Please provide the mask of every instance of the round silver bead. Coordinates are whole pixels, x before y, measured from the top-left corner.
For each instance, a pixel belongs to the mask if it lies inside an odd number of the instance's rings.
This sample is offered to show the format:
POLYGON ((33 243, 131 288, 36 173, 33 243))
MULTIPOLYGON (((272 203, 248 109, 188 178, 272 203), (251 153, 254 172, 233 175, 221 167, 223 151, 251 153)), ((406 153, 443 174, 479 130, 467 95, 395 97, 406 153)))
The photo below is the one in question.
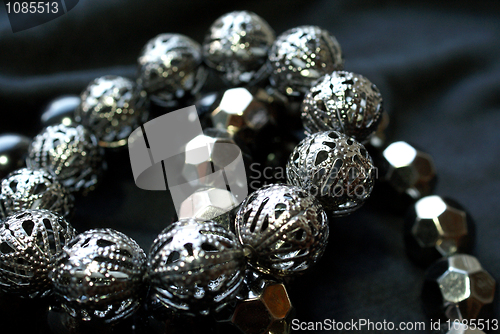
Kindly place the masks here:
POLYGON ((46 210, 26 210, 7 217, 0 225, 0 289, 7 292, 19 294, 24 297, 41 297, 50 293, 51 285, 49 274, 53 267, 55 260, 62 250, 76 234, 74 228, 61 216, 46 210))
POLYGON ((65 217, 71 213, 74 205, 74 199, 64 186, 59 183, 55 176, 46 170, 42 169, 35 170, 24 168, 16 171, 10 174, 1 181, 0 196, 0 209, 4 218, 18 211, 29 209, 46 209, 57 213, 65 217))
POLYGON ((270 77, 271 83, 281 91, 289 96, 299 97, 307 93, 310 88, 312 83, 324 75, 334 71, 343 69, 343 60, 341 48, 335 37, 327 31, 315 26, 300 26, 286 31, 277 38, 272 47, 269 56, 269 64, 272 71, 270 77))
POLYGON ((336 71, 326 75, 316 83, 305 96, 301 109, 301 116, 305 130, 310 133, 331 130, 342 132, 360 142, 365 142, 376 131, 383 112, 382 97, 377 87, 366 78, 354 73, 342 71, 336 71))
POLYGON ((301 188, 284 184, 276 184, 263 187, 251 194, 242 204, 237 214, 235 222, 235 229, 240 242, 252 252, 250 263, 260 271, 278 276, 286 276, 301 273, 317 262, 323 253, 328 240, 329 230, 327 217, 325 212, 317 200, 301 188))
POLYGON ((75 112, 75 120, 91 130, 94 135, 99 139, 99 145, 105 147, 117 147, 126 145, 128 137, 132 131, 146 121, 148 114, 146 103, 146 92, 137 88, 135 82, 123 77, 117 76, 105 76, 96 79, 88 85, 86 89, 80 96, 81 102, 75 112))
POLYGON ((223 80, 228 84, 234 86, 245 84, 253 83, 262 79, 268 74, 266 63, 268 53, 275 38, 274 31, 264 19, 254 13, 246 11, 235 11, 226 14, 217 19, 212 25, 205 39, 203 46, 203 52, 207 65, 220 72, 223 80))
POLYGON ((207 314, 211 312, 218 312, 226 306, 228 302, 232 301, 241 286, 244 277, 245 265, 245 258, 244 253, 234 234, 212 221, 188 218, 182 219, 163 230, 153 243, 148 258, 148 270, 156 297, 165 307, 191 314, 207 314))
POLYGON ((326 209, 331 210, 334 215, 343 215, 351 212, 361 207, 372 192, 375 175, 375 168, 369 155, 363 145, 341 133, 333 131, 318 132, 307 137, 298 144, 290 156, 286 167, 287 179, 288 183, 298 186, 304 189, 310 194, 317 197, 326 209))
POLYGON ((71 191, 90 190, 96 185, 100 177, 103 165, 102 160, 103 151, 98 145, 97 138, 81 125, 75 127, 71 127, 60 124, 48 127, 33 139, 28 151, 27 164, 29 168, 36 169, 44 168, 55 174, 60 182, 71 191))
POLYGON ((181 34, 168 34, 161 34, 150 40, 143 49, 138 59, 138 84, 150 94, 152 99, 161 102, 171 102, 172 100, 197 93, 203 85, 207 76, 207 72, 202 63, 202 53, 201 46, 195 41, 181 34))
POLYGON ((128 317, 139 308, 143 290, 143 279, 145 272, 146 255, 136 242, 122 233, 111 229, 93 229, 76 236, 70 244, 64 248, 54 267, 51 277, 56 295, 60 297, 63 307, 71 316, 85 321, 100 320, 109 323, 128 317))

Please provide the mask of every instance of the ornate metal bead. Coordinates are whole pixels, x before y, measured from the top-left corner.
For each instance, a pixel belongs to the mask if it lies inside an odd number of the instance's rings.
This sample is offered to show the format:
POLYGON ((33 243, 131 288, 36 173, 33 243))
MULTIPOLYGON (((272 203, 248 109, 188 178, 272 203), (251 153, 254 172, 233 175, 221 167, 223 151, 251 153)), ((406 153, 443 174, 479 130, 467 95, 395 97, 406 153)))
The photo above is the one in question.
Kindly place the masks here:
POLYGON ((245 84, 253 83, 260 80, 268 74, 266 63, 268 53, 275 38, 275 35, 273 30, 264 19, 254 13, 246 11, 235 11, 226 14, 220 17, 212 24, 203 44, 203 54, 208 65, 220 72, 224 81, 228 84, 234 86, 245 84))
POLYGON ((63 307, 71 316, 85 321, 98 320, 109 323, 126 318, 139 308, 143 290, 143 278, 145 271, 146 255, 136 242, 122 233, 108 228, 90 230, 78 235, 63 250, 54 267, 51 277, 56 295, 60 297, 63 307))
POLYGON ((427 314, 431 319, 448 319, 452 320, 471 319, 487 319, 490 315, 491 309, 495 293, 496 281, 482 267, 478 260, 474 257, 470 255, 460 254, 456 254, 447 258, 443 258, 435 263, 428 269, 424 283, 422 296, 427 314))
POLYGON ((283 184, 276 184, 263 187, 251 194, 242 204, 236 216, 235 225, 236 234, 243 245, 252 252, 249 263, 260 271, 277 276, 284 276, 300 274, 317 262, 322 255, 327 244, 329 231, 327 216, 321 205, 303 189, 294 186, 283 184))
POLYGON ((194 95, 202 88, 207 76, 207 72, 202 63, 202 54, 201 47, 198 43, 186 36, 179 34, 160 34, 148 42, 143 49, 138 59, 139 68, 137 82, 155 100, 168 103, 175 99, 181 98, 187 95, 194 95))
POLYGON ((452 255, 456 253, 465 253, 470 252, 473 242, 473 236, 474 228, 472 219, 463 208, 460 204, 450 199, 437 196, 427 196, 417 201, 411 210, 406 220, 405 227, 405 243, 408 254, 412 260, 421 265, 426 267, 442 257, 452 255))
POLYGON ((1 181, 0 198, 0 210, 3 216, 6 217, 18 211, 29 209, 46 209, 57 213, 67 218, 72 211, 74 199, 52 174, 44 169, 34 170, 23 168, 10 174, 1 181))
POLYGON ((294 315, 294 311, 285 286, 282 282, 252 270, 247 270, 244 282, 244 286, 238 295, 234 311, 229 321, 233 323, 240 331, 246 334, 277 333, 281 334, 290 333, 291 327, 291 321, 294 315))
MULTIPOLYGON (((186 198, 196 191, 208 188, 216 188, 230 191, 236 205, 242 202, 248 193, 247 188, 247 181, 242 152, 228 133, 214 129, 207 129, 203 134, 196 137, 187 143, 183 163, 181 167, 183 175, 187 183, 177 185, 169 180, 170 190, 174 187, 179 190, 179 194, 172 194, 172 199, 175 205, 179 210, 186 198)), ((171 172, 169 171, 176 167, 167 160, 167 175, 178 173, 178 169, 171 172)))
POLYGON ((0 178, 4 178, 10 173, 20 168, 25 167, 26 157, 30 142, 30 138, 22 135, 14 134, 4 134, 0 136, 0 178))
POLYGON ((332 211, 336 215, 343 215, 354 211, 363 205, 372 192, 375 175, 375 170, 372 160, 363 145, 339 132, 333 131, 317 132, 307 137, 298 144, 290 156, 286 169, 288 183, 301 187, 310 194, 317 197, 325 208, 332 211))
POLYGON ((310 133, 331 130, 342 132, 360 142, 365 142, 376 131, 383 112, 382 98, 378 88, 362 75, 343 71, 334 71, 332 74, 327 74, 313 85, 305 97, 301 109, 301 117, 306 131, 310 133))
POLYGON ((0 224, 0 289, 12 293, 19 294, 24 297, 41 297, 50 293, 51 283, 48 276, 53 267, 55 259, 61 252, 63 247, 67 245, 76 234, 72 226, 61 216, 46 210, 25 210, 9 217, 0 224))
POLYGON ((75 111, 75 120, 80 123, 92 131, 99 141, 99 145, 103 147, 119 147, 127 144, 127 139, 131 132, 147 120, 148 114, 146 102, 146 92, 139 89, 134 82, 126 78, 118 76, 105 76, 96 79, 90 83, 86 89, 81 95, 81 103, 75 111))
POLYGON ((238 243, 234 234, 212 221, 188 218, 182 219, 166 228, 156 239, 152 245, 148 259, 148 269, 155 295, 164 306, 168 308, 190 314, 207 314, 212 311, 219 312, 232 300, 240 288, 244 277, 245 259, 242 247, 238 243))
POLYGON ((46 127, 52 125, 65 124, 63 125, 69 126, 74 125, 74 116, 75 111, 81 103, 80 97, 76 95, 64 95, 53 100, 45 107, 40 118, 42 127, 46 127))
POLYGON ((432 157, 428 154, 415 148, 411 145, 402 141, 392 143, 382 152, 383 158, 382 167, 384 175, 384 179, 399 193, 406 193, 414 199, 418 199, 425 196, 431 195, 436 185, 436 169, 432 157))
POLYGON ((28 167, 34 169, 45 168, 55 174, 60 182, 71 191, 90 190, 96 185, 100 177, 103 166, 102 159, 103 151, 98 145, 96 137, 81 125, 75 127, 71 127, 60 124, 48 127, 34 138, 29 148, 27 162, 28 167))
POLYGON ((271 83, 283 93, 289 96, 300 97, 308 92, 313 82, 321 77, 334 71, 343 69, 343 60, 341 48, 335 37, 327 31, 315 26, 301 26, 286 31, 278 37, 272 46, 269 56, 269 63, 272 72, 270 77, 271 83))
POLYGON ((212 220, 226 229, 234 232, 234 222, 235 210, 239 203, 231 192, 225 189, 211 188, 205 188, 195 192, 184 201, 181 205, 179 213, 179 219, 190 218, 196 218, 206 220, 212 220))

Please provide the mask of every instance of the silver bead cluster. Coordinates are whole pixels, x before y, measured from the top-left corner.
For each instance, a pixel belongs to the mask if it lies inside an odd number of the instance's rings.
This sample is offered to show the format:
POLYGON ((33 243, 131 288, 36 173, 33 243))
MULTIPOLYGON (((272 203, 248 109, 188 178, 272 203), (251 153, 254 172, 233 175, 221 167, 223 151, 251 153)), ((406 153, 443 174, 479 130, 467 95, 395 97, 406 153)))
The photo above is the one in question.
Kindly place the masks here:
POLYGON ((280 91, 288 96, 299 97, 307 93, 313 82, 321 77, 334 71, 343 69, 343 59, 340 45, 335 38, 327 31, 315 26, 300 26, 286 31, 277 38, 272 47, 269 56, 269 63, 271 70, 270 81, 280 91))
POLYGON ((201 46, 195 41, 190 38, 180 34, 173 34, 168 33, 161 34, 150 40, 143 49, 138 59, 139 66, 137 83, 149 94, 152 99, 165 102, 170 102, 177 98, 181 98, 188 95, 197 93, 201 88, 206 80, 207 74, 206 70, 202 64, 202 53, 201 46))
POLYGON ((146 121, 148 114, 146 103, 146 92, 137 88, 135 82, 123 77, 115 76, 103 76, 92 81, 81 95, 81 102, 79 106, 75 111, 75 118, 77 122, 92 130, 93 134, 97 137, 101 146, 106 147, 117 147, 126 145, 128 137, 132 131, 146 121))
POLYGON ((211 312, 218 312, 232 300, 240 287, 243 280, 245 268, 245 258, 243 250, 234 234, 212 221, 186 218, 175 223, 166 228, 156 239, 151 248, 148 259, 148 271, 153 286, 155 297, 165 306, 174 310, 192 314, 207 314, 211 312))
POLYGON ((305 130, 310 133, 331 130, 342 132, 360 142, 365 142, 377 129, 383 111, 381 95, 377 87, 364 77, 355 73, 340 71, 336 71, 331 74, 327 74, 313 86, 305 96, 301 109, 301 116, 305 130))
POLYGON ((51 285, 49 274, 57 257, 62 251, 63 247, 67 245, 75 235, 76 231, 63 217, 46 210, 26 210, 8 217, 0 225, 0 289, 10 293, 15 293, 25 297, 41 297, 50 293, 51 285))
POLYGON ((253 252, 249 262, 260 271, 278 276, 286 276, 301 273, 317 262, 323 253, 328 240, 329 230, 326 214, 321 205, 302 188, 284 184, 277 184, 263 187, 251 194, 242 204, 236 216, 235 225, 236 232, 241 243, 253 252))
POLYGON ((69 216, 72 211, 74 204, 74 199, 64 186, 59 183, 55 176, 46 170, 42 169, 35 170, 24 168, 11 173, 1 181, 0 196, 0 206, 1 214, 6 217, 16 212, 28 209, 46 209, 57 213, 65 217, 69 216))
POLYGON ((235 11, 224 15, 219 18, 212 24, 203 44, 203 53, 207 64, 211 67, 220 72, 222 79, 227 83, 234 86, 245 84, 253 83, 260 80, 268 74, 266 63, 268 53, 275 38, 274 32, 267 22, 257 15, 251 12, 245 11, 235 11))
POLYGON ((100 178, 103 166, 102 157, 103 153, 98 144, 96 137, 81 125, 75 127, 71 127, 60 124, 45 128, 42 132, 33 139, 28 152, 27 164, 29 168, 36 169, 44 168, 55 174, 59 181, 71 191, 89 190, 95 186, 100 178))
POLYGON ((142 283, 145 272, 146 255, 134 240, 119 232, 111 229, 93 229, 78 235, 63 250, 54 267, 51 277, 55 292, 61 299, 63 308, 73 317, 83 320, 100 320, 108 323, 128 317, 139 308, 143 287, 142 283))
POLYGON ((359 208, 371 194, 374 185, 375 171, 372 160, 363 145, 339 132, 333 131, 317 132, 307 137, 298 144, 290 156, 286 169, 288 183, 298 186, 304 189, 310 194, 317 197, 326 209, 331 210, 336 215, 343 215, 351 212, 359 208))

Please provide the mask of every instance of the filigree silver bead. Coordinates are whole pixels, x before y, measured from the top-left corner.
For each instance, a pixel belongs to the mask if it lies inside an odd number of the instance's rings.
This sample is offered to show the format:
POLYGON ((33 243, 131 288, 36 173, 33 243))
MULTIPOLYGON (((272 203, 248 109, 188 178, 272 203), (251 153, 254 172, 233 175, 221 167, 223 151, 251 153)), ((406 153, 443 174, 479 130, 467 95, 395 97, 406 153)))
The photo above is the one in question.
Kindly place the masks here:
POLYGON ((96 79, 90 83, 86 89, 80 96, 81 102, 79 106, 75 111, 75 120, 80 123, 92 131, 99 141, 99 145, 105 147, 117 147, 126 145, 128 137, 132 131, 147 120, 148 113, 146 103, 146 92, 137 88, 135 82, 123 77, 117 76, 105 76, 96 79))
POLYGON ((218 312, 226 306, 228 302, 232 301, 242 284, 245 268, 245 258, 244 253, 234 234, 212 221, 188 218, 182 219, 163 230, 153 243, 148 258, 148 270, 156 298, 166 307, 189 314, 207 314, 211 312, 218 312))
POLYGON ((363 145, 341 133, 332 130, 313 134, 307 137, 298 144, 290 156, 286 169, 288 183, 298 186, 304 189, 310 194, 317 197, 326 209, 331 210, 334 215, 343 215, 351 212, 361 207, 372 192, 376 170, 368 153, 363 145))
POLYGON ((4 218, 18 211, 29 209, 46 209, 57 213, 65 217, 71 213, 74 205, 74 198, 58 181, 54 175, 43 169, 34 170, 25 168, 16 171, 10 174, 1 181, 0 200, 0 209, 4 218))
POLYGON ((275 38, 274 31, 264 19, 254 13, 246 11, 235 11, 226 14, 217 19, 212 25, 205 39, 203 46, 203 53, 207 64, 211 67, 220 72, 223 80, 228 84, 235 86, 257 82, 268 74, 266 63, 269 50, 275 38))
POLYGON ((343 69, 343 60, 341 48, 335 37, 327 31, 315 26, 300 26, 286 31, 277 38, 272 47, 269 56, 269 64, 271 68, 271 72, 270 79, 272 84, 282 92, 290 96, 299 97, 307 93, 313 82, 321 77, 334 71, 343 69))
POLYGON ((108 228, 90 230, 78 235, 64 248, 55 265, 51 277, 56 295, 60 297, 63 308, 72 316, 85 321, 98 320, 110 323, 128 317, 139 308, 141 298, 143 294, 143 279, 145 272, 146 255, 135 241, 122 233, 108 228))
POLYGON ((7 217, 0 225, 0 289, 7 292, 19 294, 24 297, 38 297, 48 295, 52 286, 48 276, 54 265, 56 258, 76 234, 74 228, 61 216, 46 210, 26 210, 7 217))
POLYGON ((195 41, 190 38, 180 34, 161 34, 150 40, 143 49, 138 59, 139 66, 137 83, 155 100, 162 101, 167 103, 179 98, 197 93, 203 85, 207 76, 207 72, 202 63, 202 55, 201 46, 195 41))
POLYGON ((287 276, 301 273, 317 262, 323 253, 327 243, 329 232, 328 222, 326 214, 322 207, 315 198, 299 187, 283 184, 276 184, 263 187, 251 194, 242 204, 236 216, 235 225, 236 233, 241 243, 251 251, 250 263, 257 269, 262 272, 278 276, 287 276))
POLYGON ((81 125, 71 127, 60 124, 45 128, 42 132, 33 139, 28 152, 27 164, 29 168, 36 169, 44 168, 54 173, 60 182, 71 191, 90 190, 96 185, 101 175, 103 164, 102 160, 103 152, 99 146, 96 137, 81 125))
POLYGON ((377 129, 383 111, 382 98, 378 88, 367 79, 361 75, 350 72, 340 71, 334 71, 332 74, 327 74, 313 85, 305 97, 301 109, 301 116, 305 130, 310 133, 331 130, 342 132, 360 142, 365 142, 377 129))

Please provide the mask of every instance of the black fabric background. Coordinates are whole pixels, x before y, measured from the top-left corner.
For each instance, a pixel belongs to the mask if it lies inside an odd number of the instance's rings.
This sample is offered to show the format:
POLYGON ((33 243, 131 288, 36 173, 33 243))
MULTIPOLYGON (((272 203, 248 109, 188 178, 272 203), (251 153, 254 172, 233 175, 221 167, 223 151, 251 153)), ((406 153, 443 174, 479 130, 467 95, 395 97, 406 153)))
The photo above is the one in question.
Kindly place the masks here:
MULTIPOLYGON (((368 1, 356 0, 334 1, 189 1, 81 0, 67 15, 40 26, 13 35, 3 5, 0 15, 0 132, 17 132, 32 136, 40 130, 38 120, 42 108, 51 99, 63 94, 78 93, 95 77, 112 73, 134 78, 136 58, 146 41, 161 32, 180 32, 201 42, 209 25, 221 14, 236 9, 246 9, 256 12, 268 21, 278 34, 291 27, 304 24, 315 24, 327 29, 337 37, 344 51, 347 70, 365 75, 380 88, 391 119, 388 135, 390 140, 406 140, 418 145, 434 157, 439 176, 436 193, 454 198, 468 208, 477 223, 477 243, 474 253, 495 279, 500 280, 500 195, 500 1, 368 1)), ((318 266, 292 284, 290 294, 300 321, 367 319, 374 321, 426 321, 419 299, 424 272, 406 258, 402 236, 402 216, 383 204, 388 198, 370 202, 351 216, 331 222, 331 238, 326 254, 318 266)), ((170 200, 167 192, 149 192, 135 188, 126 152, 109 155, 109 170, 101 187, 87 197, 78 199, 74 225, 81 231, 94 227, 113 227, 133 237, 147 250, 157 233, 172 220, 172 211, 166 207, 170 200)))

